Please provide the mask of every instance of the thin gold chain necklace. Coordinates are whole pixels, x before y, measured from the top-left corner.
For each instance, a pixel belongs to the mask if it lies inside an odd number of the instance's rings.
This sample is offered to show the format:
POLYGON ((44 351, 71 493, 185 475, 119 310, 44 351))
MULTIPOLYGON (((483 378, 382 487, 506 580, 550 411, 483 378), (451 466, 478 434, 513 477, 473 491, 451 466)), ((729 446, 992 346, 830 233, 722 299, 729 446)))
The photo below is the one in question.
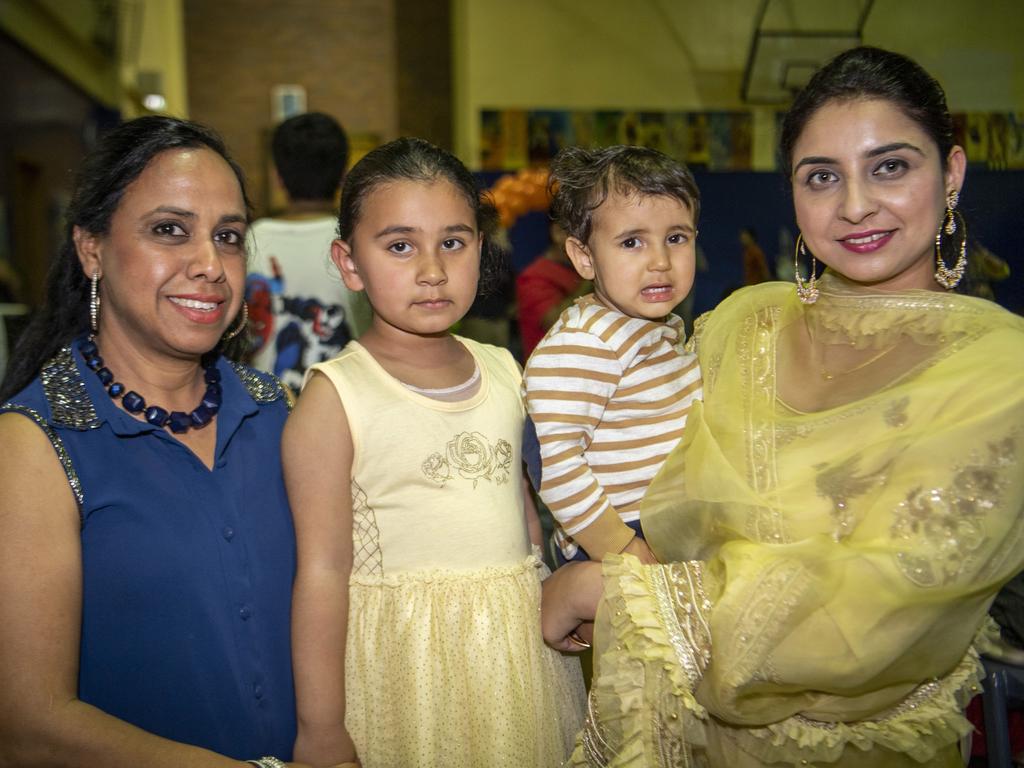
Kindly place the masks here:
MULTIPOLYGON (((845 376, 863 369, 879 360, 893 350, 898 345, 896 344, 886 348, 877 354, 849 369, 833 373, 828 371, 823 361, 819 366, 820 374, 824 381, 833 381, 838 376, 845 376)), ((822 354, 823 359, 825 354, 822 354)))

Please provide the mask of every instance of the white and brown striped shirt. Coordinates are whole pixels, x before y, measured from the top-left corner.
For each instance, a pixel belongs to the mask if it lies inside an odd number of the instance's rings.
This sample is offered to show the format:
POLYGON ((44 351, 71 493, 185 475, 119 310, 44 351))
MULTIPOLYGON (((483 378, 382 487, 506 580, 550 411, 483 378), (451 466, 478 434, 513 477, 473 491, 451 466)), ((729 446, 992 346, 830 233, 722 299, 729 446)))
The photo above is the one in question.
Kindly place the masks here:
POLYGON ((647 487, 681 437, 692 402, 701 397, 701 379, 697 358, 683 350, 684 334, 682 319, 672 314, 663 322, 634 318, 604 306, 590 294, 566 309, 529 358, 524 377, 525 402, 537 430, 542 463, 541 497, 558 522, 564 535, 558 540, 567 558, 575 555, 577 542, 592 559, 602 559, 606 553, 621 551, 634 534, 625 522, 639 519, 639 506, 647 487))

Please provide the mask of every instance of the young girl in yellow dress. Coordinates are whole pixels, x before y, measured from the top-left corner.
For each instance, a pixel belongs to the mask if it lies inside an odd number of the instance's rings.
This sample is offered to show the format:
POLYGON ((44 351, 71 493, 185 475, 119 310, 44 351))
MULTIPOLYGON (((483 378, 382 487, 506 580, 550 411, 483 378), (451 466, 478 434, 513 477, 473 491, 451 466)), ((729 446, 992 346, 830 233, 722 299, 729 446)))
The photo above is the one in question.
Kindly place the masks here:
POLYGON ((293 614, 293 647, 299 726, 295 757, 318 766, 357 758, 363 767, 557 766, 566 756, 582 720, 583 686, 577 663, 544 646, 539 627, 541 564, 533 550, 522 490, 520 448, 524 411, 519 397, 520 371, 508 351, 452 335, 448 329, 469 310, 489 254, 493 209, 481 202, 472 176, 454 156, 420 139, 399 139, 368 154, 347 176, 332 257, 349 289, 365 291, 374 311, 372 327, 333 360, 313 366, 282 443, 287 483, 299 545, 293 614))

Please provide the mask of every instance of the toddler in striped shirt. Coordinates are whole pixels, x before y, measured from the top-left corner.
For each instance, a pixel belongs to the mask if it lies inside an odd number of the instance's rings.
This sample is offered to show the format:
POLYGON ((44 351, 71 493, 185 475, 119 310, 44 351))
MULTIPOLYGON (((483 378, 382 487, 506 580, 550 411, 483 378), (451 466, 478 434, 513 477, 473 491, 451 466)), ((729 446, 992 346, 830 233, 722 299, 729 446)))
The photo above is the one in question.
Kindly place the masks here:
POLYGON ((684 351, 684 325, 671 310, 689 294, 694 278, 699 192, 686 166, 655 150, 628 145, 592 150, 575 147, 562 150, 552 162, 553 214, 569 235, 565 249, 579 275, 593 282, 594 291, 564 311, 531 355, 524 374, 525 402, 537 432, 542 469, 539 494, 558 522, 556 539, 562 560, 602 559, 609 553, 630 552, 646 562, 657 562, 641 535, 639 506, 647 487, 681 437, 691 404, 702 395, 697 357, 684 351))

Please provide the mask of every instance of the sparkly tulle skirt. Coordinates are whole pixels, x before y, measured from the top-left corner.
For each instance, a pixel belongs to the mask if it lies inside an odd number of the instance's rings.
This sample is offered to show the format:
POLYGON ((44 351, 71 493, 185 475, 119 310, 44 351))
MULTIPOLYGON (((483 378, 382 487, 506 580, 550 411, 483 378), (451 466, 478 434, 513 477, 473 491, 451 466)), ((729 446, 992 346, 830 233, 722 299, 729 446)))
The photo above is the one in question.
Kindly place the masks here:
POLYGON ((560 765, 569 753, 582 722, 584 691, 578 660, 553 651, 543 644, 539 614, 542 567, 535 555, 517 565, 460 572, 438 570, 372 577, 352 575, 346 667, 347 727, 354 740, 362 768, 469 768, 506 766, 548 768, 560 765))

